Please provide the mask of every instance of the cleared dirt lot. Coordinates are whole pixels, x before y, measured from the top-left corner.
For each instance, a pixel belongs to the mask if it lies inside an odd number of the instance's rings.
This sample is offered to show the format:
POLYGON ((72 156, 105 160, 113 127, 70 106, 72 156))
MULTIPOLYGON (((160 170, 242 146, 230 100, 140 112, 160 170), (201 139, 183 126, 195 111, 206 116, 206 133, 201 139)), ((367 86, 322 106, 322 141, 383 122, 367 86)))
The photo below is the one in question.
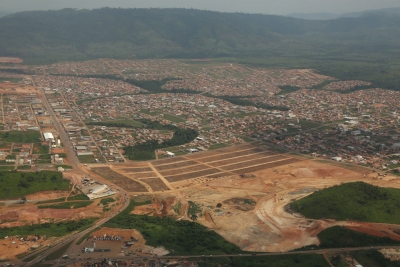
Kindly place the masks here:
POLYGON ((140 179, 147 184, 155 191, 169 190, 167 186, 158 178, 148 178, 144 179, 140 179))
POLYGON ((91 170, 97 174, 107 179, 111 182, 125 189, 130 192, 148 192, 148 190, 142 185, 141 184, 130 179, 125 176, 118 173, 112 170, 108 167, 100 167, 98 168, 92 168, 91 170))
POLYGON ((106 167, 102 168, 93 166, 93 171, 97 174, 103 176, 112 182, 124 188, 128 191, 133 193, 148 192, 145 190, 146 184, 154 191, 161 191, 166 189, 160 184, 154 185, 155 178, 159 178, 162 183, 167 188, 171 188, 174 186, 169 184, 180 183, 199 178, 217 178, 261 170, 278 166, 297 161, 285 155, 248 144, 245 144, 212 151, 203 152, 184 156, 140 163, 135 163, 120 165, 114 165, 112 170, 106 167))
MULTIPOLYGON (((373 233, 393 237, 400 234, 396 227, 390 226, 379 226, 376 231, 374 225, 354 222, 337 222, 333 220, 310 220, 297 215, 285 212, 285 206, 292 201, 303 197, 317 190, 345 182, 364 181, 380 186, 400 188, 400 180, 393 176, 388 176, 381 180, 376 180, 376 174, 369 169, 353 165, 349 166, 336 163, 331 161, 311 160, 300 156, 276 152, 246 144, 217 150, 156 161, 151 161, 146 163, 159 178, 144 178, 139 180, 150 186, 156 194, 152 194, 156 198, 173 200, 164 203, 158 200, 148 207, 143 207, 147 213, 150 206, 156 216, 170 215, 179 218, 187 219, 188 200, 195 202, 202 210, 197 221, 207 227, 214 230, 228 240, 249 251, 272 252, 287 251, 313 244, 319 244, 317 234, 326 228, 336 225, 342 225, 359 231, 373 233), (178 214, 172 207, 179 202, 181 206, 178 214), (218 209, 217 203, 222 204, 218 209)), ((131 166, 121 165, 121 167, 114 165, 113 169, 118 168, 130 169, 131 166)), ((130 172, 129 175, 140 175, 140 172, 130 172)))

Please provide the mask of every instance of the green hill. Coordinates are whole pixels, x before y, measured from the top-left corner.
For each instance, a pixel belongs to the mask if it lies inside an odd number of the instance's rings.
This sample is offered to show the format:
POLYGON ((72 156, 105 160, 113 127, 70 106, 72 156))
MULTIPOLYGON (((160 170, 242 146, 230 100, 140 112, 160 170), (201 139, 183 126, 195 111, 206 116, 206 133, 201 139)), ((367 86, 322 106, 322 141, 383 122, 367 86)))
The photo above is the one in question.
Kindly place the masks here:
POLYGON ((317 21, 305 20, 281 16, 237 13, 225 13, 187 9, 122 9, 104 8, 92 10, 65 9, 56 11, 37 11, 16 13, 0 18, 0 46, 1 56, 19 56, 28 64, 46 64, 59 61, 88 60, 98 58, 114 58, 121 59, 144 58, 198 58, 213 57, 223 61, 244 63, 266 67, 313 68, 324 74, 343 79, 360 79, 372 82, 378 87, 400 90, 398 79, 400 72, 398 61, 400 54, 400 15, 395 13, 370 13, 357 18, 341 18, 333 20, 317 21))
POLYGON ((339 226, 335 226, 324 230, 318 234, 318 237, 321 242, 319 248, 330 248, 353 247, 357 247, 380 246, 396 246, 400 245, 400 241, 394 240, 388 237, 381 237, 370 235, 352 230, 339 226))
MULTIPOLYGON (((21 56, 29 60, 39 56, 63 59, 62 55, 83 59, 99 57, 110 57, 123 58, 130 57, 134 54, 139 57, 197 57, 236 55, 249 55, 260 52, 278 54, 289 48, 297 49, 299 53, 309 44, 313 44, 311 51, 315 49, 322 51, 334 45, 344 45, 357 46, 359 51, 377 44, 384 44, 387 48, 399 43, 400 16, 389 14, 373 15, 356 18, 344 18, 327 21, 310 21, 280 16, 233 13, 225 13, 187 9, 122 9, 102 8, 104 9, 86 10, 65 9, 57 11, 44 11, 22 12, 0 18, 0 49, 3 54, 21 56), (385 42, 381 42, 384 36, 385 42)), ((292 50, 286 52, 297 52, 292 50)))
POLYGON ((370 222, 389 223, 400 224, 400 189, 382 188, 362 182, 356 182, 354 183, 347 183, 318 191, 302 199, 296 201, 290 204, 291 209, 302 214, 307 218, 320 219, 352 220, 370 222))

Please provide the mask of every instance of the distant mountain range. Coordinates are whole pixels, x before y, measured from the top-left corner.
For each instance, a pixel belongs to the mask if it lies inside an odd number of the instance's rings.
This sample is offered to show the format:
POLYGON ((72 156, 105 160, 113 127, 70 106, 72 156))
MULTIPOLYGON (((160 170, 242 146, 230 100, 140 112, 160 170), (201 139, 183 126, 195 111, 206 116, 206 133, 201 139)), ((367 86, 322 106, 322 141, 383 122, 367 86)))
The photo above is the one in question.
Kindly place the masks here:
POLYGON ((292 13, 286 16, 290 17, 309 20, 329 20, 341 18, 356 18, 367 15, 376 14, 382 14, 386 13, 391 14, 400 14, 400 7, 396 7, 392 8, 388 8, 373 10, 368 10, 360 12, 353 12, 340 14, 326 13, 292 13))
POLYGON ((258 57, 262 55, 284 56, 289 55, 316 54, 325 55, 341 49, 359 51, 372 51, 383 47, 387 49, 397 48, 400 42, 400 15, 385 13, 374 13, 355 18, 342 18, 333 20, 319 21, 304 20, 281 16, 233 13, 225 13, 187 9, 121 9, 103 8, 92 10, 65 9, 57 11, 45 11, 21 12, 0 18, 0 50, 2 55, 19 56, 29 63, 43 63, 64 60, 82 60, 102 57, 119 58, 194 57, 224 57, 228 56, 243 57, 258 57))
POLYGON ((0 11, 0 18, 5 16, 8 15, 9 15, 9 13, 3 12, 0 11))

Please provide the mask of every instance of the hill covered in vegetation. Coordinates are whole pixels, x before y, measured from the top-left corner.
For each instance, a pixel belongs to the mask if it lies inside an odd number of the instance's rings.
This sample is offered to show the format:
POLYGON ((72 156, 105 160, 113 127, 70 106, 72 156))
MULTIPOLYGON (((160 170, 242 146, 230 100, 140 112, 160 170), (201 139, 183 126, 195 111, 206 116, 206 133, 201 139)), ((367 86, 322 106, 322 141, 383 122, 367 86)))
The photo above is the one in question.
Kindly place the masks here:
POLYGON ((302 214, 307 218, 320 219, 352 220, 368 222, 391 223, 396 224, 400 223, 400 190, 391 188, 382 188, 362 182, 356 182, 354 183, 347 183, 318 191, 302 199, 296 201, 290 204, 291 209, 302 214))
POLYGON ((355 18, 341 18, 333 20, 315 21, 270 15, 213 12, 188 9, 120 9, 105 8, 92 10, 65 9, 56 11, 21 12, 0 18, 0 50, 2 56, 17 56, 23 58, 26 64, 44 64, 66 60, 86 60, 105 57, 121 59, 144 58, 198 58, 213 57, 225 61, 243 63, 267 67, 314 68, 325 74, 342 79, 359 79, 373 82, 375 86, 390 89, 400 90, 398 80, 400 68, 397 62, 400 55, 400 15, 395 13, 373 13, 355 18))
POLYGON ((273 48, 280 50, 290 47, 299 48, 308 43, 323 45, 333 44, 354 45, 361 49, 369 44, 372 46, 382 42, 381 38, 385 38, 386 48, 396 44, 400 39, 400 17, 394 14, 373 15, 356 18, 344 18, 327 21, 310 21, 280 16, 233 13, 225 13, 187 9, 120 9, 105 8, 93 10, 83 10, 65 9, 57 11, 40 11, 16 13, 0 19, 0 48, 3 54, 20 56, 28 58, 49 54, 62 60, 62 53, 80 59, 99 57, 131 58, 134 54, 139 57, 174 57, 195 56, 202 57, 250 54, 254 52, 266 52, 273 48))

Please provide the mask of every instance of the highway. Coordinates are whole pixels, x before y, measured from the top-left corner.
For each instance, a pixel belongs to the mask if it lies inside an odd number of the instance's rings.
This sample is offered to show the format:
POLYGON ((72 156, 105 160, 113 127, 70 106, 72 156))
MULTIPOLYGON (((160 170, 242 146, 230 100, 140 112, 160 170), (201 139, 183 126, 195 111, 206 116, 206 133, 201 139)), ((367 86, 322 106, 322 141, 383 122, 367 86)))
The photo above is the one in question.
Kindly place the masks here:
MULTIPOLYGON (((15 266, 30 266, 42 259, 46 257, 50 254, 66 244, 73 241, 78 240, 86 234, 92 231, 96 228, 102 225, 117 215, 128 207, 129 203, 129 199, 125 191, 121 188, 116 192, 120 195, 123 202, 122 207, 115 207, 114 211, 109 213, 103 218, 102 218, 89 228, 83 231, 76 233, 70 234, 59 239, 52 243, 50 248, 44 247, 32 254, 30 254, 16 262, 15 266), (24 259, 33 257, 31 255, 37 255, 34 259, 27 263, 21 263, 24 259)), ((67 134, 64 129, 50 105, 43 91, 44 90, 39 90, 41 95, 42 101, 52 119, 52 121, 64 145, 67 156, 70 163, 75 171, 79 171, 85 174, 85 171, 81 169, 78 158, 75 153, 73 146, 69 139, 67 134)))
MULTIPOLYGON (((182 260, 205 258, 235 257, 255 257, 285 255, 315 254, 336 253, 365 250, 376 249, 400 249, 400 246, 379 246, 373 247, 369 246, 367 247, 341 248, 324 249, 314 250, 299 251, 281 252, 261 253, 255 252, 254 253, 248 252, 244 252, 244 254, 232 254, 210 255, 196 255, 174 256, 131 256, 119 257, 118 260, 141 260, 146 259, 169 260, 173 259, 178 260, 182 260)), ((92 253, 88 254, 88 258, 73 259, 69 259, 49 261, 44 261, 43 264, 56 264, 62 262, 73 264, 83 262, 94 262, 102 260, 104 258, 97 257, 92 253)), ((115 259, 109 259, 112 260, 117 260, 115 259)))
MULTIPOLYGON (((124 202, 121 208, 117 208, 113 212, 109 213, 106 217, 102 218, 98 221, 92 226, 85 230, 74 234, 71 234, 59 239, 52 244, 50 248, 45 247, 38 251, 34 254, 37 255, 34 259, 29 262, 25 264, 19 263, 15 265, 22 266, 30 266, 42 259, 43 259, 64 245, 72 241, 78 240, 86 234, 92 231, 96 228, 102 225, 117 215, 129 206, 129 198, 121 192, 121 196, 124 202)), ((31 254, 21 259, 21 261, 32 256, 31 254)))
POLYGON ((79 160, 69 139, 68 135, 65 131, 63 127, 49 103, 47 98, 43 90, 39 90, 41 97, 43 105, 45 106, 48 113, 51 116, 53 124, 55 127, 63 144, 64 144, 65 150, 66 153, 69 161, 73 168, 77 170, 81 170, 79 166, 79 160))

